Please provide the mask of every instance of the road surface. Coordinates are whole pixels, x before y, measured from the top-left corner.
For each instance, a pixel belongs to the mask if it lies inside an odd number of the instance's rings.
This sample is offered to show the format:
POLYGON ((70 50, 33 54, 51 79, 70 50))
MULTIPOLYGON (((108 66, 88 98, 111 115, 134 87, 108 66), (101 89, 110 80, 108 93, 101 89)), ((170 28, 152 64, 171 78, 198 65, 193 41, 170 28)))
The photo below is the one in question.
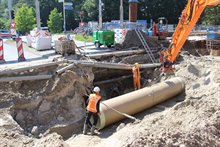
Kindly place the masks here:
MULTIPOLYGON (((46 50, 39 51, 33 48, 28 47, 25 42, 26 42, 26 38, 24 35, 22 38, 23 44, 23 48, 24 54, 26 61, 31 61, 48 59, 52 59, 52 58, 61 56, 62 55, 55 54, 55 50, 54 49, 46 50)), ((4 50, 4 60, 7 62, 4 64, 17 63, 18 61, 18 54, 17 49, 16 42, 10 39, 4 39, 4 44, 3 42, 4 50)), ((75 41, 75 42, 77 46, 82 48, 81 53, 85 55, 97 53, 108 52, 115 51, 115 49, 113 48, 108 48, 103 46, 100 48, 96 48, 94 45, 94 43, 90 42, 87 43, 79 41, 75 41)), ((53 38, 53 40, 52 44, 54 45, 54 40, 57 40, 58 38, 59 37, 55 35, 51 38, 53 38)), ((76 50, 76 53, 79 54, 78 50, 76 50)))
MULTIPOLYGON (((61 55, 56 55, 54 50, 42 51, 36 51, 35 49, 27 47, 25 43, 23 43, 23 48, 25 59, 28 61, 42 60, 47 59, 50 57, 60 56, 61 55)), ((5 39, 4 38, 3 44, 4 58, 5 62, 10 64, 11 63, 17 63, 18 61, 18 54, 17 49, 16 42, 11 40, 5 39)))

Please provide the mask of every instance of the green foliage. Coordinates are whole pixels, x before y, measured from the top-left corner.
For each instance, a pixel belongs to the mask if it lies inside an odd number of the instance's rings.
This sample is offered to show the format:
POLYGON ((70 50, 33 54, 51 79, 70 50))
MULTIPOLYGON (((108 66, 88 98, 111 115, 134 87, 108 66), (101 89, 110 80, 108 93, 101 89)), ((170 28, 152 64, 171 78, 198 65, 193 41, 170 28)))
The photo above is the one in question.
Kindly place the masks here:
MULTIPOLYGON (((139 0, 138 9, 138 19, 148 20, 152 19, 156 22, 159 17, 167 17, 169 24, 174 24, 178 23, 178 19, 180 15, 186 4, 187 0, 139 0)), ((83 21, 98 21, 98 4, 99 0, 64 0, 67 2, 73 2, 73 10, 66 10, 66 26, 67 30, 72 30, 77 27, 80 21, 80 11, 84 11, 83 21)), ((59 13, 63 11, 63 2, 59 3, 58 0, 39 0, 40 4, 41 22, 41 26, 46 26, 49 18, 50 12, 56 7, 59 13)), ((120 0, 102 0, 103 4, 103 22, 108 21, 115 20, 119 20, 119 14, 120 0)), ((203 24, 220 24, 220 6, 216 7, 206 8, 204 15, 202 19, 203 24)), ((0 28, 8 28, 9 20, 7 6, 8 0, 0 0, 0 28)), ((16 13, 21 8, 23 4, 27 4, 27 6, 35 8, 35 0, 13 0, 13 9, 16 13)), ((124 20, 128 20, 129 7, 128 0, 123 0, 124 12, 124 20)), ((28 24, 31 21, 27 21, 28 24)), ((34 15, 35 17, 35 12, 34 15)))
POLYGON ((9 21, 8 9, 6 9, 7 7, 7 0, 1 0, 3 1, 0 0, 0 29, 9 29, 9 25, 10 21, 9 23, 10 19, 9 21))
POLYGON ((5 27, 4 20, 2 19, 0 19, 0 29, 4 29, 5 27))
POLYGON ((219 6, 207 8, 205 11, 205 15, 202 20, 202 23, 208 25, 219 25, 220 23, 220 4, 219 6))
POLYGON ((81 41, 88 42, 92 42, 93 40, 93 36, 86 36, 88 35, 84 36, 81 34, 77 35, 75 37, 76 40, 81 41))
POLYGON ((36 26, 36 21, 35 14, 33 10, 33 8, 29 7, 25 4, 23 4, 21 8, 17 9, 19 10, 17 11, 15 16, 16 28, 19 31, 23 31, 21 32, 27 33, 31 30, 36 26))
POLYGON ((0 29, 9 29, 10 25, 10 20, 8 19, 3 19, 5 18, 1 19, 0 20, 0 29))
POLYGON ((58 33, 62 32, 62 13, 58 13, 58 11, 56 8, 52 10, 49 16, 49 21, 48 19, 47 24, 50 29, 52 33, 58 33))
POLYGON ((97 20, 97 18, 94 18, 98 16, 98 12, 97 14, 98 11, 96 11, 98 6, 97 0, 85 0, 85 1, 81 8, 85 13, 84 14, 85 16, 83 17, 88 18, 95 20, 97 20))
POLYGON ((155 1, 149 0, 144 0, 139 4, 138 19, 145 19, 149 20, 152 19, 157 22, 157 19, 160 17, 165 17, 167 18, 169 23, 174 24, 178 23, 178 19, 181 14, 181 13, 184 8, 186 4, 187 0, 177 1, 179 0, 171 0, 173 1, 167 0, 153 0, 155 1))
POLYGON ((35 0, 13 0, 14 5, 13 9, 16 11, 20 8, 21 8, 23 4, 27 4, 28 7, 32 7, 35 8, 35 0))

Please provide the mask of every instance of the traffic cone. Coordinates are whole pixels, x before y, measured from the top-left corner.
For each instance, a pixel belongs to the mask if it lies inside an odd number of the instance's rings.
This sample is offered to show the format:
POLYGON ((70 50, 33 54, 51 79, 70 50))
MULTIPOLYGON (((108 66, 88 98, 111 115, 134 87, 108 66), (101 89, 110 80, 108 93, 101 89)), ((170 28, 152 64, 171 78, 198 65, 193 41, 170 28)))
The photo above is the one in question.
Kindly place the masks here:
POLYGON ((23 46, 22 43, 22 39, 20 38, 16 38, 17 49, 18 53, 18 62, 23 61, 25 61, 26 60, 24 56, 23 46))
POLYGON ((5 63, 4 57, 3 46, 3 39, 0 39, 0 64, 5 63))

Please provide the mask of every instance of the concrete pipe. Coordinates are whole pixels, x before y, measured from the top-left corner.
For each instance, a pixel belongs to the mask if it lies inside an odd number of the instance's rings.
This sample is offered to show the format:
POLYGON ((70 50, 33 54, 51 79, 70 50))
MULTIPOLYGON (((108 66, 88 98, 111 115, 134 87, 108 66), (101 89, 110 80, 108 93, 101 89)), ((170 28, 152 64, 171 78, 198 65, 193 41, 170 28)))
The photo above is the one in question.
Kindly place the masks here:
POLYGON ((170 79, 161 83, 156 84, 150 87, 148 87, 129 93, 110 99, 102 102, 100 106, 100 112, 99 119, 97 127, 100 129, 104 128, 104 127, 109 125, 122 119, 126 117, 125 116, 120 114, 115 111, 110 108, 112 108, 126 114, 131 115, 135 114, 153 106, 171 98, 182 92, 184 90, 185 84, 183 79, 178 77, 177 77, 170 79))

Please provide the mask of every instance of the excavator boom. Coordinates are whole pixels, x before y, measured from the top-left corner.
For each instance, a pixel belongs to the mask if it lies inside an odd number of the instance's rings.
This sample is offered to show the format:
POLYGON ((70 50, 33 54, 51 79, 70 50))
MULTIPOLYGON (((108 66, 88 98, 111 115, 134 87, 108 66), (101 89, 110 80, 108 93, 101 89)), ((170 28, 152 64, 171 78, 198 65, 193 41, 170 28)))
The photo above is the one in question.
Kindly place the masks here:
POLYGON ((220 0, 188 0, 188 2, 185 8, 182 12, 180 19, 179 17, 179 22, 172 37, 172 41, 168 49, 165 49, 163 53, 163 58, 162 62, 164 63, 164 67, 167 68, 169 68, 176 59, 181 49, 189 35, 196 23, 200 17, 205 8, 209 6, 215 6, 219 4, 220 4, 220 0))

